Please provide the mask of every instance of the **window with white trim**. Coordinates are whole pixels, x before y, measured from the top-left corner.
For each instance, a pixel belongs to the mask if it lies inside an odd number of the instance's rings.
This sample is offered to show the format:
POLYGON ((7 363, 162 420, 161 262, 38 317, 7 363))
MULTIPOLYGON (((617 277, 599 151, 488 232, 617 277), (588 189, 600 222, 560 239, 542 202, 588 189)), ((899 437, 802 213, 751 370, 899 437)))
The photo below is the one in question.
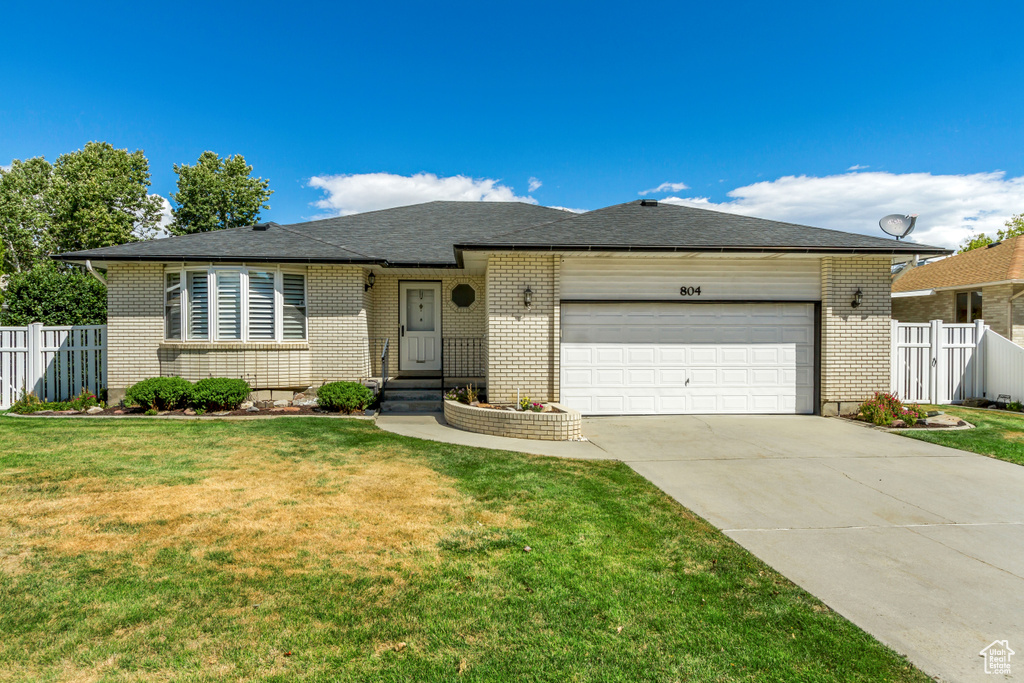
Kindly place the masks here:
POLYGON ((306 279, 304 273, 265 267, 213 267, 185 268, 165 271, 165 338, 169 340, 267 342, 302 341, 306 339, 306 279))

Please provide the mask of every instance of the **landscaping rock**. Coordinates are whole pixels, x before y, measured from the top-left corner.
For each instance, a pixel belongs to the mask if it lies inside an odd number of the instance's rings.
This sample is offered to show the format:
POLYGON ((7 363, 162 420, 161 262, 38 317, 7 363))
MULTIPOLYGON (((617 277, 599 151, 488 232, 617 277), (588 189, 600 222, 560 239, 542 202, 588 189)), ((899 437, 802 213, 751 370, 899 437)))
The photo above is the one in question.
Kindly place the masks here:
POLYGON ((226 416, 230 414, 230 412, 228 411, 220 411, 216 412, 210 413, 210 415, 215 416, 226 416))
POLYGON ((294 394, 292 399, 293 401, 297 401, 305 399, 306 397, 304 393, 299 392, 294 394))
POLYGON ((963 403, 963 407, 983 408, 988 406, 991 402, 983 398, 979 398, 974 397, 966 399, 963 403))
POLYGON ((191 409, 186 409, 182 412, 187 416, 194 416, 196 415, 196 411, 191 409))
POLYGON ((126 412, 125 411, 121 409, 118 409, 113 411, 113 414, 118 415, 122 415, 126 412))
POLYGON ((98 406, 93 406, 86 410, 86 414, 94 415, 99 413, 103 413, 104 409, 98 406))
POLYGON ((926 412, 927 417, 933 417, 945 414, 941 411, 933 410, 926 412))
POLYGON ((242 410, 247 410, 252 407, 253 407, 254 403, 251 401, 246 401, 242 403, 241 403, 239 407, 242 410))
POLYGON ((318 405, 318 402, 316 398, 310 399, 305 399, 293 401, 293 405, 303 407, 313 407, 318 405))
POLYGON ((273 407, 284 407, 288 406, 292 403, 288 400, 280 399, 282 400, 277 400, 273 401, 273 407))
POLYGON ((903 428, 907 427, 907 423, 904 420, 898 419, 891 422, 891 427, 896 428, 903 428))
POLYGON ((302 409, 296 406, 284 406, 282 407, 276 407, 271 409, 270 412, 298 412, 302 409))
POLYGON ((930 426, 951 427, 962 426, 963 422, 959 418, 949 415, 940 415, 926 418, 925 423, 930 426))
POLYGON ((249 404, 251 405, 245 409, 248 412, 253 412, 251 413, 260 412, 260 409, 254 405, 249 404))
POLYGON ((54 411, 53 414, 56 415, 74 415, 79 414, 80 411, 76 410, 64 410, 60 411, 54 411))

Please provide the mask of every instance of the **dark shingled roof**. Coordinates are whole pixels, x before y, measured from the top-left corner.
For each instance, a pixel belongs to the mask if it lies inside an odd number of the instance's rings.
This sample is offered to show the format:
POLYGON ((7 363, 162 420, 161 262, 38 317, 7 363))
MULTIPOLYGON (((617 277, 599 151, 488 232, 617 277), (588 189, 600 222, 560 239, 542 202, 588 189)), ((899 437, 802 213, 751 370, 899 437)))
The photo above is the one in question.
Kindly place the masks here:
POLYGON ((565 217, 555 222, 540 226, 531 226, 492 236, 483 241, 457 243, 457 249, 489 249, 502 248, 536 250, 624 250, 649 251, 653 249, 679 251, 771 251, 842 252, 899 254, 950 253, 946 249, 884 238, 819 228, 697 208, 650 202, 645 206, 641 200, 565 217))
POLYGON ((946 254, 948 250, 892 240, 693 208, 670 205, 643 206, 639 200, 581 214, 516 202, 465 202, 441 201, 289 225, 267 224, 264 230, 245 227, 62 254, 55 258, 71 261, 260 261, 303 263, 376 263, 394 266, 455 266, 460 250, 497 249, 557 250, 782 251, 906 254, 946 254))

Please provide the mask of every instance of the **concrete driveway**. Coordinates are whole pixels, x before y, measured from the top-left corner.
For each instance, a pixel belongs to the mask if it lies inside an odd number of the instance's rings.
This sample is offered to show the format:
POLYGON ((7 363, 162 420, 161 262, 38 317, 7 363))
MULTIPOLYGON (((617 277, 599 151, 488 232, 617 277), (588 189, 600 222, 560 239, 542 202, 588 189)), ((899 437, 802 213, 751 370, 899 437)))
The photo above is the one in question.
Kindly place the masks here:
POLYGON ((839 420, 805 416, 677 416, 586 419, 583 432, 593 443, 629 465, 689 509, 704 517, 748 550, 930 674, 949 681, 1004 679, 984 674, 980 651, 994 640, 1006 640, 1018 654, 1011 666, 1024 681, 1024 467, 956 450, 931 445, 839 420))

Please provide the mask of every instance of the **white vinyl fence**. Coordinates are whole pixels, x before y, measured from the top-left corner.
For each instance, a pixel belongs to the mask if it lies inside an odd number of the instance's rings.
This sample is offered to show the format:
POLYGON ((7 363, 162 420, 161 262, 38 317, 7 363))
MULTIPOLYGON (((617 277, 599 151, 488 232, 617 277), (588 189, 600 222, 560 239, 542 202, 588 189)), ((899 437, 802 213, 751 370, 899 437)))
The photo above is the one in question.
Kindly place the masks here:
POLYGON ((106 385, 106 329, 105 325, 47 327, 38 323, 23 327, 0 327, 0 409, 7 408, 20 397, 23 391, 29 392, 46 401, 66 400, 76 395, 84 388, 97 395, 106 385))
POLYGON ((937 320, 927 323, 908 323, 892 322, 892 360, 891 390, 906 402, 942 404, 957 403, 972 397, 1024 401, 1024 349, 991 330, 980 319, 971 324, 948 324, 937 320))

